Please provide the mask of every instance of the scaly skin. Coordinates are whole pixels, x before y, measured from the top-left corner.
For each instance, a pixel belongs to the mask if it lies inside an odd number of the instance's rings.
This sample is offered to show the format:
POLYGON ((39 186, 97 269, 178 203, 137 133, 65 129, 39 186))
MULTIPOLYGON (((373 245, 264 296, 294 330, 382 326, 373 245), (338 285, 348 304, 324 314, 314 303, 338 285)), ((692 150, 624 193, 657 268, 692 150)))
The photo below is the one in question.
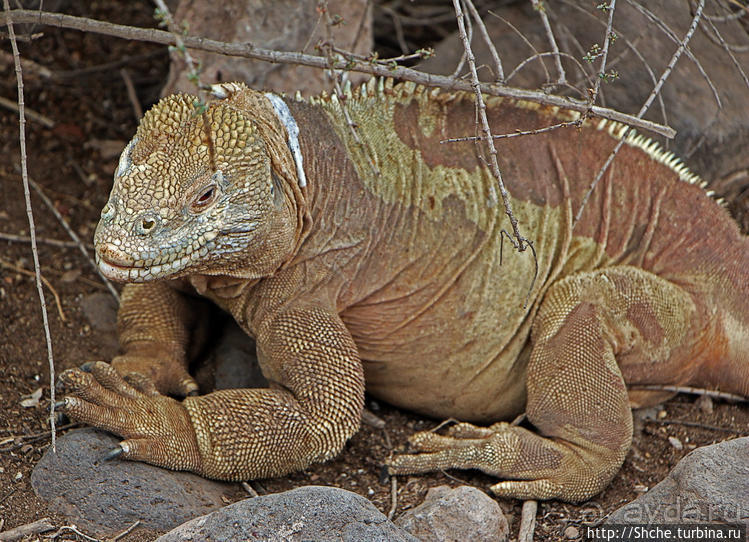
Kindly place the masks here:
MULTIPOLYGON (((488 428, 461 422, 442 435, 424 431, 411 438, 417 454, 392 457, 389 472, 399 474, 446 468, 477 468, 504 479, 491 488, 498 496, 583 501, 603 489, 620 467, 632 440, 631 406, 661 401, 663 393, 627 390, 627 385, 660 384, 705 386, 749 396, 749 361, 745 352, 749 330, 749 249, 734 223, 677 160, 638 137, 628 140, 592 195, 577 223, 572 223, 586 189, 621 135, 621 126, 598 120, 530 137, 497 140, 500 163, 523 232, 532 240, 539 260, 536 280, 532 256, 502 247, 500 231, 510 228, 500 206, 486 203, 493 178, 477 156, 474 142, 442 144, 441 139, 474 135, 473 96, 374 81, 345 100, 361 144, 345 120, 338 99, 284 100, 298 126, 302 165, 295 159, 293 125, 282 123, 270 99, 239 84, 220 85, 204 113, 196 112, 192 97, 170 96, 149 111, 124 154, 94 239, 100 268, 111 279, 126 281, 118 322, 124 353, 113 361, 66 372, 65 411, 73 418, 123 435, 122 456, 226 480, 276 476, 334 456, 359 426, 365 386, 374 397, 432 416, 493 423, 488 428), (256 341, 261 367, 273 388, 221 391, 179 402, 158 392, 185 395, 196 389, 186 370, 201 314, 191 307, 196 292, 228 311, 256 341), (534 430, 501 423, 524 411, 534 430)), ((488 115, 494 134, 545 127, 575 114, 488 97, 488 115)))

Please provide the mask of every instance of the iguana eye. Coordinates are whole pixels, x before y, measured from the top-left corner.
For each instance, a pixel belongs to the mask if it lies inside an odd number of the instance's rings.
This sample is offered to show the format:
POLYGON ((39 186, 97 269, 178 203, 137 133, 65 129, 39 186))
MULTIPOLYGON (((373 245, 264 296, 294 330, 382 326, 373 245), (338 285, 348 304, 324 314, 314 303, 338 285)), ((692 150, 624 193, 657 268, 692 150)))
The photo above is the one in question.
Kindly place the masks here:
POLYGON ((215 197, 217 191, 215 186, 211 185, 202 191, 198 197, 194 199, 191 206, 194 211, 199 211, 205 208, 214 201, 215 197))

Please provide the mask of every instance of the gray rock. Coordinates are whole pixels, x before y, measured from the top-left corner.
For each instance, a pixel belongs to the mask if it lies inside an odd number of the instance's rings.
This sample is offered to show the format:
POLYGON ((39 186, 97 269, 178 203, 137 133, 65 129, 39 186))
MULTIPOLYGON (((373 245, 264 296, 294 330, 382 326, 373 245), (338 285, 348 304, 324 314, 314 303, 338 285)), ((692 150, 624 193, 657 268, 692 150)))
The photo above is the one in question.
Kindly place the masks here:
POLYGON ((696 449, 683 458, 666 478, 643 495, 612 513, 605 523, 625 524, 642 523, 745 523, 749 528, 749 437, 743 437, 696 449))
POLYGON ((188 522, 157 539, 157 542, 258 540, 289 541, 314 540, 319 541, 374 542, 419 542, 415 538, 394 525, 365 498, 354 493, 334 487, 308 486, 281 493, 247 499, 228 506, 220 510, 188 522))
MULTIPOLYGON (((317 11, 318 0, 225 0, 221 2, 201 2, 193 0, 181 0, 174 18, 191 29, 189 34, 234 43, 251 43, 256 46, 286 51, 302 51, 308 54, 325 56, 314 47, 321 40, 326 39, 326 25, 317 11)), ((201 80, 205 83, 224 81, 242 81, 256 89, 264 89, 293 94, 298 90, 306 95, 313 95, 332 88, 332 82, 324 70, 288 64, 274 64, 263 61, 196 51, 191 51, 192 56, 201 66, 201 80)), ((364 55, 372 50, 372 17, 371 8, 366 0, 330 0, 327 6, 332 17, 341 17, 342 23, 331 27, 331 39, 337 47, 364 55)), ((168 81, 162 91, 164 95, 179 92, 196 93, 195 84, 189 80, 189 72, 181 55, 173 53, 168 81)), ((369 79, 367 75, 352 73, 348 75, 353 83, 369 79)))
POLYGON ((109 293, 99 292, 83 296, 80 301, 81 310, 88 321, 92 329, 96 331, 97 342, 99 345, 99 353, 105 361, 108 361, 119 352, 119 342, 116 330, 117 312, 117 302, 109 293))
POLYGON ((138 519, 142 527, 163 532, 191 519, 223 507, 222 497, 238 493, 237 486, 208 480, 189 473, 169 471, 142 463, 119 460, 103 461, 103 456, 117 445, 118 439, 111 435, 91 428, 68 432, 57 440, 57 453, 48 450, 33 470, 31 477, 32 487, 38 496, 49 503, 50 510, 63 515, 90 534, 100 537, 109 536, 128 527, 138 519))
POLYGON ((217 346, 210 356, 214 365, 214 389, 250 388, 267 387, 268 383, 261 371, 258 362, 255 347, 255 342, 233 321, 229 321, 217 346))
POLYGON ((415 508, 407 511, 395 520, 395 524, 424 541, 453 541, 460 542, 470 540, 476 542, 502 542, 507 540, 509 532, 508 524, 497 502, 480 490, 470 486, 461 486, 453 489, 448 486, 441 486, 430 488, 423 503, 415 508))
POLYGON ((98 292, 84 296, 80 301, 81 308, 92 328, 98 331, 109 332, 116 332, 117 310, 117 301, 108 293, 98 292))

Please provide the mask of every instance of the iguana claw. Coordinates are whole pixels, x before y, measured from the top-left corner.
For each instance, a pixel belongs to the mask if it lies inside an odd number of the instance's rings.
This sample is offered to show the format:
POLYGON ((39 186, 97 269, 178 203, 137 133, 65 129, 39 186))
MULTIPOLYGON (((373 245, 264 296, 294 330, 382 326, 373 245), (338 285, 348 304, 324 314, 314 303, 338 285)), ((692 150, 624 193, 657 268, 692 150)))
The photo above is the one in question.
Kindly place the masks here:
POLYGON ((103 458, 104 461, 108 461, 112 460, 121 456, 124 450, 121 446, 117 446, 117 447, 108 452, 103 458))

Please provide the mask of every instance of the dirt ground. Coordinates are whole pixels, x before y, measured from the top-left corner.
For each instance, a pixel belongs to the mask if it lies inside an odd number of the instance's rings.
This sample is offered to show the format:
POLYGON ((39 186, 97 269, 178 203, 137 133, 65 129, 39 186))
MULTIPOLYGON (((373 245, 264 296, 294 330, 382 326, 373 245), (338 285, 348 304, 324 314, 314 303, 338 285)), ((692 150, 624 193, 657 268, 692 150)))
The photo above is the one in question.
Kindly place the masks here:
MULTIPOLYGON (((89 244, 102 206, 106 201, 119 152, 136 128, 136 120, 120 71, 126 68, 145 107, 156 99, 167 72, 168 60, 164 47, 48 28, 24 29, 44 34, 20 45, 23 59, 36 61, 53 72, 52 78, 40 78, 30 67, 25 74, 26 106, 54 121, 54 129, 28 119, 27 136, 30 175, 82 238, 89 244)), ((49 516, 57 527, 66 525, 66 519, 51 514, 31 489, 30 472, 50 444, 46 414, 50 397, 47 355, 35 283, 29 272, 34 266, 29 243, 0 240, 0 531, 49 516), (41 388, 42 396, 38 406, 23 407, 21 400, 41 388)), ((653 420, 638 425, 633 446, 620 473, 603 493, 579 507, 556 502, 539 504, 537 540, 560 540, 566 528, 597 520, 656 484, 693 448, 749 433, 749 407, 717 402, 711 415, 698 408, 693 397, 681 396, 667 402, 653 420), (668 439, 675 436, 685 446, 679 451, 668 439)), ((432 427, 436 422, 369 401, 367 406, 387 423, 384 430, 364 425, 338 459, 287 477, 258 482, 258 490, 273 493, 312 483, 339 486, 364 495, 386 514, 391 506, 390 484, 379 481, 380 468, 392 449, 400 449, 413 431, 432 427)), ((106 290, 78 249, 40 242, 40 262, 49 285, 45 290, 57 371, 110 354, 111 348, 84 316, 79 301, 89 293, 106 290), (59 308, 52 293, 59 295, 59 308)), ((17 113, 0 108, 0 234, 29 235, 20 174, 17 113)), ((429 487, 445 484, 453 486, 468 483, 486 490, 494 480, 479 473, 459 471, 398 479, 397 514, 420 503, 429 487)), ((126 24, 154 26, 150 2, 125 2, 71 2, 65 12, 126 24)), ((40 198, 31 193, 39 240, 67 240, 66 234, 40 198)), ((0 63, 0 95, 15 102, 16 84, 11 64, 0 63)), ((512 536, 517 536, 521 504, 501 499, 500 505, 510 521, 512 536)), ((151 540, 156 534, 137 529, 122 540, 151 540)), ((9 42, 3 40, 2 53, 10 52, 9 42)), ((745 200, 736 204, 746 209, 745 200)))

